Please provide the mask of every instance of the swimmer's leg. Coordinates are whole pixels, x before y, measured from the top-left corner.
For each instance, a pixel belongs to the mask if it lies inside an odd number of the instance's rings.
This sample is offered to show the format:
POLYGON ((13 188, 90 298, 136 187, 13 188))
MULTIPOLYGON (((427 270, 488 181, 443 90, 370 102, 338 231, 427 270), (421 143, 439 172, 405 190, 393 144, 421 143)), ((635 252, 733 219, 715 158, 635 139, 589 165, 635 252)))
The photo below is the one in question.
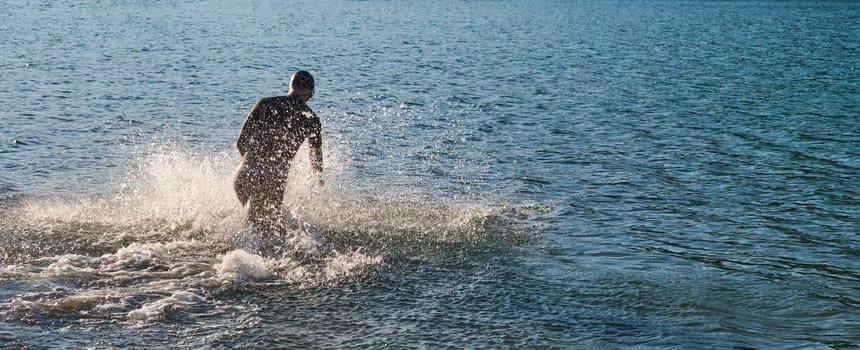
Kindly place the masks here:
POLYGON ((233 188, 240 202, 243 207, 247 204, 249 199, 254 191, 253 189, 255 180, 251 171, 243 164, 234 175, 233 188))
POLYGON ((282 221, 282 204, 284 193, 283 187, 277 184, 273 184, 274 181, 264 181, 272 186, 263 186, 248 197, 248 210, 247 215, 248 221, 254 228, 262 230, 265 236, 271 236, 278 231, 282 221))
POLYGON ((248 203, 248 210, 247 214, 248 222, 252 229, 262 235, 262 239, 260 242, 261 254, 266 255, 275 255, 283 248, 284 242, 283 235, 284 227, 283 220, 282 203, 284 191, 276 189, 269 189, 271 190, 255 193, 250 196, 248 203))

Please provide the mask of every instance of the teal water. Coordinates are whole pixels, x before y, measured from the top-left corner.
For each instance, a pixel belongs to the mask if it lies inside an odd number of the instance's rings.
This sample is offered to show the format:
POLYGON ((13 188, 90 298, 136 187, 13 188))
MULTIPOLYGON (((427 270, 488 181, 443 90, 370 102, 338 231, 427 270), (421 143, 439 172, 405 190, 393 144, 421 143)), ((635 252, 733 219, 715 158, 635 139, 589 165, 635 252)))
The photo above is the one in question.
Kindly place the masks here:
POLYGON ((852 1, 389 1, 253 2, 197 1, 3 2, 0 20, 0 348, 433 348, 854 349, 860 346, 860 4, 852 1), (298 158, 286 204, 294 225, 285 231, 282 255, 257 255, 259 237, 245 229, 229 180, 240 159, 233 145, 245 113, 259 97, 285 93, 290 74, 300 68, 314 73, 318 87, 311 104, 323 121, 326 188, 313 190, 306 157, 298 158))

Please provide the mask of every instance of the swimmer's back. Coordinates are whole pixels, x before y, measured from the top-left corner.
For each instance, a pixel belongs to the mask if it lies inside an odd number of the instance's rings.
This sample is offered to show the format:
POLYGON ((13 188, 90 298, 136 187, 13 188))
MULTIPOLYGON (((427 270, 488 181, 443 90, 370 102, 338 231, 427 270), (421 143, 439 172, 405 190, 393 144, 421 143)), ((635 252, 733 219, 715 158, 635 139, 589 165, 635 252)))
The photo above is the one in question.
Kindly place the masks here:
POLYGON ((309 107, 299 99, 293 96, 277 96, 262 98, 255 104, 243 126, 237 145, 246 162, 256 166, 260 166, 271 169, 280 169, 285 170, 305 139, 309 139, 311 146, 319 143, 319 136, 321 128, 319 119, 309 107))

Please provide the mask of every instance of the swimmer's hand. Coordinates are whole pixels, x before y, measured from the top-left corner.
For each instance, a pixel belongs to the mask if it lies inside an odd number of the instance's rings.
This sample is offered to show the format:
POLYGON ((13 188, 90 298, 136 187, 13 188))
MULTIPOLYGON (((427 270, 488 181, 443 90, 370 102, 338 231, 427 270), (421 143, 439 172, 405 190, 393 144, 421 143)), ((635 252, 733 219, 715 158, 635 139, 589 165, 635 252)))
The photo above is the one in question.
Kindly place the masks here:
POLYGON ((322 179, 319 179, 318 182, 318 187, 324 187, 325 183, 326 182, 322 179))

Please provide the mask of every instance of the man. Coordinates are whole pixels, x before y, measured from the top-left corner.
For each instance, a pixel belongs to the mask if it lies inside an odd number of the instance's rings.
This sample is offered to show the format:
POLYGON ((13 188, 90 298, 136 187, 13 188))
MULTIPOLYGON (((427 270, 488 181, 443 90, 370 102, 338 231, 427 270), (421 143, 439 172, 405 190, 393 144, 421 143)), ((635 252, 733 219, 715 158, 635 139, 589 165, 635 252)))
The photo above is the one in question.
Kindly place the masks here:
POLYGON ((237 146, 242 158, 242 163, 234 179, 234 189, 242 205, 247 207, 247 220, 254 227, 262 230, 268 234, 280 223, 281 209, 289 167, 303 141, 308 140, 311 165, 319 176, 319 186, 323 185, 322 175, 321 126, 320 120, 306 103, 314 95, 314 80, 310 73, 300 70, 292 75, 287 96, 266 97, 259 100, 249 112, 239 135, 237 146))

